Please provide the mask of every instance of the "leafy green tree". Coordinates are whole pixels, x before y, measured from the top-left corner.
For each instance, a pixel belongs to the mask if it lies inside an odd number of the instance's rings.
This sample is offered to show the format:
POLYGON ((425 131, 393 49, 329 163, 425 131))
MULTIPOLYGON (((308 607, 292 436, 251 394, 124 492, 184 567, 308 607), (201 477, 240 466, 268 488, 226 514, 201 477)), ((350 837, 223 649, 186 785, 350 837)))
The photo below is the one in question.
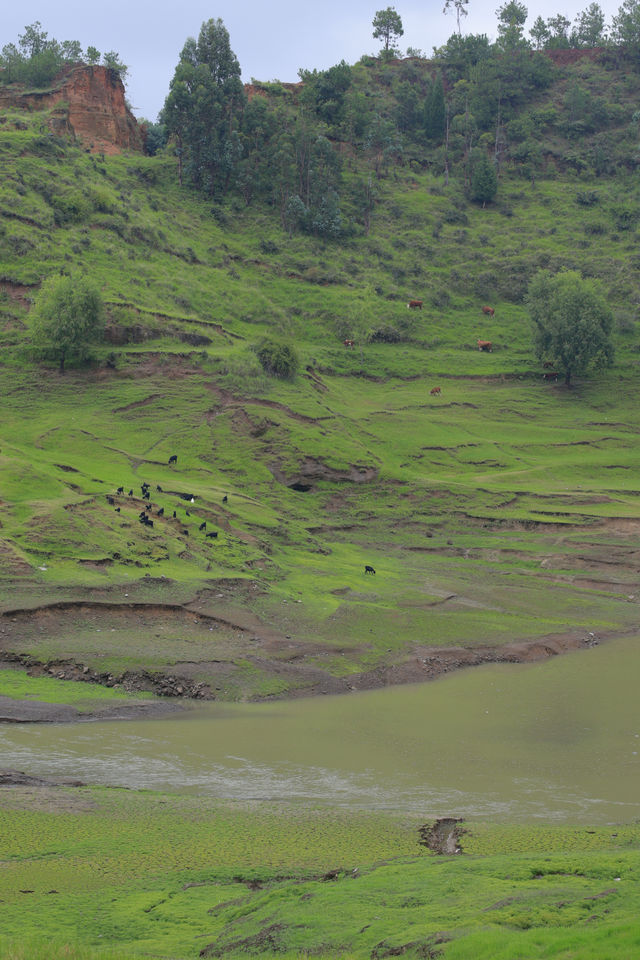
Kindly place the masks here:
POLYGON ((344 113, 345 96, 351 85, 352 81, 351 67, 343 60, 338 64, 324 71, 309 71, 301 69, 298 74, 304 85, 301 100, 312 107, 320 118, 330 124, 336 124, 342 121, 344 113))
POLYGON ((530 35, 533 41, 534 48, 537 50, 541 50, 547 47, 550 35, 547 23, 541 16, 538 16, 535 21, 530 31, 530 35))
POLYGON ((613 17, 611 27, 611 38, 613 42, 628 47, 632 56, 637 57, 640 53, 640 0, 624 0, 616 16, 613 17))
POLYGON ((377 11, 372 23, 374 39, 381 39, 384 44, 384 48, 385 53, 393 53, 397 52, 395 45, 396 40, 405 33, 404 31, 401 18, 394 7, 389 7, 383 10, 377 11))
POLYGON ((568 19, 561 14, 559 14, 554 17, 548 18, 547 23, 549 31, 549 36, 546 45, 548 49, 567 49, 570 45, 568 33, 571 23, 568 19))
POLYGON ((42 53, 56 41, 48 41, 48 33, 42 29, 42 25, 39 20, 25 27, 24 33, 18 36, 18 40, 21 51, 26 57, 30 58, 38 55, 42 53))
POLYGON ((455 8, 457 24, 457 30, 459 37, 461 34, 461 17, 469 15, 466 6, 468 6, 469 0, 446 0, 443 9, 443 13, 446 14, 450 11, 451 7, 455 8))
POLYGON ((461 36, 453 34, 444 46, 434 49, 434 59, 445 64, 447 68, 447 76, 450 83, 454 83, 459 79, 467 77, 472 67, 478 63, 492 56, 491 46, 486 34, 461 36))
POLYGON ((571 35, 571 46, 576 47, 597 47, 605 44, 605 16, 598 2, 592 2, 586 10, 581 12, 575 19, 575 25, 571 35))
POLYGON ((524 36, 524 25, 527 19, 528 13, 527 7, 518 0, 510 0, 502 5, 496 12, 498 19, 498 44, 504 51, 513 50, 529 46, 524 36))
POLYGON ((83 59, 82 47, 79 41, 75 40, 66 40, 60 44, 63 60, 68 63, 80 63, 83 59))
POLYGON ((441 76, 438 76, 433 83, 429 91, 425 105, 425 132, 428 139, 435 142, 442 142, 445 133, 446 119, 446 111, 443 81, 441 76))
POLYGON ((108 51, 103 54, 103 65, 108 68, 114 71, 119 75, 120 79, 124 82, 128 72, 128 67, 121 62, 119 55, 116 51, 108 51))
POLYGON ((563 271, 554 275, 547 271, 540 271, 530 282, 526 298, 533 325, 535 353, 541 361, 549 362, 565 375, 565 384, 570 387, 572 376, 610 365, 613 359, 613 346, 611 338, 612 313, 596 280, 586 279, 577 271, 563 271))
POLYGON ((89 65, 95 65, 99 63, 101 56, 100 51, 94 46, 87 46, 86 54, 86 58, 89 65))
POLYGON ((498 181, 495 165, 489 158, 484 150, 473 151, 470 194, 474 201, 481 203, 483 207, 488 203, 492 202, 497 193, 498 181))
POLYGON ((230 46, 229 35, 222 21, 211 19, 203 23, 197 40, 188 38, 183 48, 160 119, 166 126, 168 135, 175 140, 179 157, 180 176, 184 168, 193 185, 212 196, 222 194, 228 189, 232 174, 241 156, 241 144, 238 131, 242 112, 246 102, 239 63, 230 46))
POLYGON ((33 319, 33 344, 43 355, 56 358, 59 362, 60 373, 64 373, 64 366, 67 359, 86 360, 90 345, 101 340, 104 335, 105 314, 103 301, 99 290, 88 278, 74 278, 67 276, 50 277, 44 282, 36 303, 33 319))

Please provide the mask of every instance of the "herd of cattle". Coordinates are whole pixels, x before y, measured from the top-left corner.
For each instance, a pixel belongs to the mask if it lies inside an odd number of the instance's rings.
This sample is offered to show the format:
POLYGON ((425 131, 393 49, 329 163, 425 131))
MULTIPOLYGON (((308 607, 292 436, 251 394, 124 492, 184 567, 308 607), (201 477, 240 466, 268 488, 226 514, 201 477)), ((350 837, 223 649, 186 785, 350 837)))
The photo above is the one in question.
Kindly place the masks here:
MULTIPOLYGON (((154 522, 153 518, 165 518, 165 508, 151 503, 151 488, 149 483, 145 481, 141 485, 141 499, 147 502, 138 515, 138 522, 145 527, 154 528, 154 522), (154 506, 156 511, 154 516, 153 512, 154 506)), ((116 504, 115 496, 127 496, 134 499, 134 488, 129 489, 126 495, 124 486, 119 486, 114 495, 106 495, 107 502, 114 507, 115 512, 121 513, 121 506, 116 504)), ((183 536, 189 536, 190 532, 186 525, 186 521, 180 521, 175 508, 170 519, 167 515, 166 519, 176 521, 183 536)), ((202 520, 198 527, 198 532, 204 533, 207 539, 218 539, 218 531, 207 531, 207 520, 202 520)), ((177 493, 178 498, 191 504, 195 503, 195 497, 189 493, 177 493)), ((167 464, 172 465, 177 465, 177 455, 171 455, 167 464)), ((160 485, 156 485, 156 491, 160 493, 164 492, 160 485)), ((228 498, 226 494, 222 497, 222 503, 228 503, 228 498)), ((191 513, 185 508, 186 517, 191 517, 191 513)))
MULTIPOLYGON (((493 352, 493 345, 492 341, 481 339, 477 339, 477 345, 479 352, 493 352)), ((547 371, 543 373, 543 380, 557 382, 559 375, 558 371, 547 371)), ((412 299, 407 302, 407 309, 422 309, 424 300, 412 299)), ((482 314, 493 318, 495 314, 495 308, 484 304, 481 308, 482 314)), ((348 338, 343 341, 345 348, 352 349, 355 347, 355 339, 348 338)), ((435 387, 430 390, 431 395, 438 395, 442 392, 440 387, 435 387)), ((546 368, 553 365, 546 362, 542 365, 546 368)))

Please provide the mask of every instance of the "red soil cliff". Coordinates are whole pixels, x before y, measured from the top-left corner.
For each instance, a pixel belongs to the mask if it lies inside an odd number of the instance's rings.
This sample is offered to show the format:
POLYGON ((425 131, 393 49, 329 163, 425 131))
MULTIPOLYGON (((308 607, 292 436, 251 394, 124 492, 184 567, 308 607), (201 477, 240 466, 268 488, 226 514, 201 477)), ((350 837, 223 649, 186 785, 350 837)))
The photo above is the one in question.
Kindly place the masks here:
POLYGON ((0 88, 0 108, 9 106, 38 111, 50 111, 58 105, 49 118, 49 124, 56 133, 73 135, 80 140, 94 153, 116 154, 124 150, 143 151, 143 134, 125 101, 124 86, 116 72, 104 66, 77 65, 67 69, 57 77, 51 88, 45 91, 23 93, 15 87, 0 88))

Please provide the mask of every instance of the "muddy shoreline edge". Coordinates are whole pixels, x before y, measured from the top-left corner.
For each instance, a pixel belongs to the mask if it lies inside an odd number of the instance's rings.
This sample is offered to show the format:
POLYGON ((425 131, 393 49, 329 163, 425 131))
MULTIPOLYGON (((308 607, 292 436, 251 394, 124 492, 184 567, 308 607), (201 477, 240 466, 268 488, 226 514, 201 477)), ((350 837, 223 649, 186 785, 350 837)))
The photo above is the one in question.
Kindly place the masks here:
MULTIPOLYGON (((43 663, 22 655, 5 652, 0 659, 0 666, 27 668, 32 675, 53 677, 63 680, 121 687, 129 693, 152 692, 157 699, 105 704, 90 710, 81 710, 66 704, 51 704, 35 700, 17 700, 0 695, 0 723, 67 723, 166 717, 187 710, 195 702, 217 701, 208 684, 195 684, 187 678, 144 671, 120 675, 100 674, 77 662, 56 660, 43 663)), ((607 636, 590 634, 563 634, 536 640, 513 642, 500 646, 474 647, 415 648, 403 662, 379 667, 373 670, 338 678, 327 675, 310 686, 291 690, 281 697, 254 698, 244 702, 265 702, 280 699, 297 699, 308 696, 333 695, 380 689, 384 687, 431 681, 461 669, 488 664, 508 663, 517 664, 533 663, 575 651, 588 649, 606 641, 625 636, 636 631, 624 631, 607 636)))

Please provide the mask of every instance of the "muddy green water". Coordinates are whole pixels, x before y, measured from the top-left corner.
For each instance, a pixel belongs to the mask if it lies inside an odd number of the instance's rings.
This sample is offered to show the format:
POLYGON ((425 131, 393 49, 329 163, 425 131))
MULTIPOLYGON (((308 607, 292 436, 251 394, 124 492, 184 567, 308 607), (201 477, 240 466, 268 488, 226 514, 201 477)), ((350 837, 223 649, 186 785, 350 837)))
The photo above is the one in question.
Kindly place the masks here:
POLYGON ((595 823, 628 821, 640 817, 640 637, 606 644, 539 664, 524 666, 499 665, 462 671, 432 683, 344 696, 250 705, 204 704, 176 718, 138 722, 99 722, 70 725, 0 725, 0 765, 35 774, 79 777, 88 782, 204 793, 228 799, 309 799, 360 808, 387 809, 426 816, 457 815, 469 818, 528 820, 535 818, 595 823))

